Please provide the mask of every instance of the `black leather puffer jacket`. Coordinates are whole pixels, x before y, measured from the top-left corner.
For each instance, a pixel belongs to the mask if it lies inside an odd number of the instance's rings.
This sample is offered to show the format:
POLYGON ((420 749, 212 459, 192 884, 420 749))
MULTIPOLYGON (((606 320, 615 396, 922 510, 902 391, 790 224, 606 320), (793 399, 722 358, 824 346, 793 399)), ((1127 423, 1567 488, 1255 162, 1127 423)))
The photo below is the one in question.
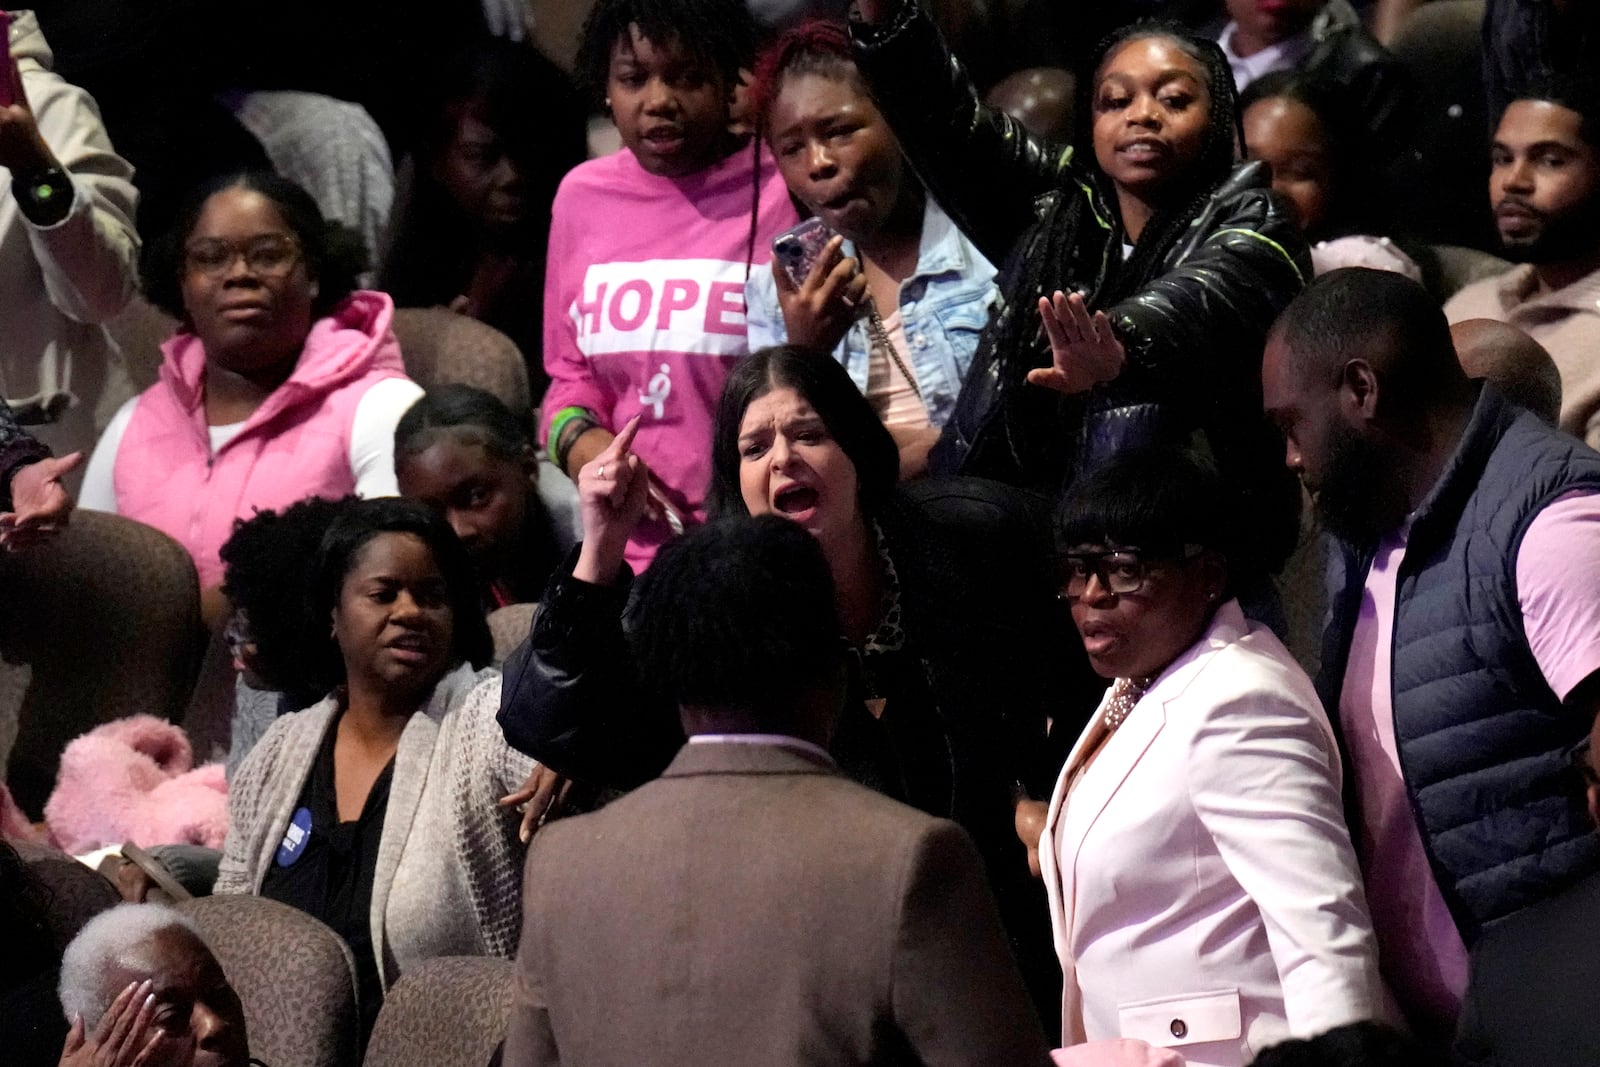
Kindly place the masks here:
POLYGON ((1242 493, 1256 534, 1255 557, 1273 570, 1293 546, 1298 517, 1298 488, 1283 463, 1282 441, 1261 414, 1260 367, 1266 333, 1276 316, 1312 276, 1306 244, 1286 204, 1271 192, 1267 167, 1247 162, 1195 204, 1192 218, 1142 277, 1130 277, 1123 253, 1125 234, 1092 176, 1074 162, 1072 149, 1039 141, 1003 114, 983 106, 964 70, 914 2, 906 2, 894 20, 880 26, 852 25, 858 63, 913 166, 942 207, 992 261, 1003 264, 998 281, 1001 293, 950 422, 931 459, 936 472, 987 476, 1054 495, 1091 453, 1158 438, 1188 442, 1197 432, 1229 482, 1242 493), (1008 330, 1007 316, 1036 316, 1040 292, 1029 287, 1025 266, 1057 247, 1054 289, 1086 291, 1091 306, 1105 309, 1128 353, 1124 372, 1083 397, 1066 398, 1026 384, 1026 371, 1050 363, 1049 345, 1037 323, 1008 330), (1008 335, 1030 338, 1012 351, 999 351, 994 339, 1008 335), (1054 234, 1050 225, 1076 221, 1077 234, 1054 234), (1084 197, 1084 212, 1060 210, 1072 197, 1084 197))

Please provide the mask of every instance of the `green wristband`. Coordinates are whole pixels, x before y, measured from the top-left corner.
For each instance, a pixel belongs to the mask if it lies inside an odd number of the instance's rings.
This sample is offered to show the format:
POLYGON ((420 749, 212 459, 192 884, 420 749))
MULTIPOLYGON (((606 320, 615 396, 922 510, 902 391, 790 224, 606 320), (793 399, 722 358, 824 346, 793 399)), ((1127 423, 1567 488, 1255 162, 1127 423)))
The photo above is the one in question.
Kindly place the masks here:
POLYGON ((550 452, 554 452, 567 425, 576 418, 582 418, 594 423, 598 421, 593 412, 586 408, 579 406, 569 406, 558 411, 552 419, 546 441, 546 449, 550 452))

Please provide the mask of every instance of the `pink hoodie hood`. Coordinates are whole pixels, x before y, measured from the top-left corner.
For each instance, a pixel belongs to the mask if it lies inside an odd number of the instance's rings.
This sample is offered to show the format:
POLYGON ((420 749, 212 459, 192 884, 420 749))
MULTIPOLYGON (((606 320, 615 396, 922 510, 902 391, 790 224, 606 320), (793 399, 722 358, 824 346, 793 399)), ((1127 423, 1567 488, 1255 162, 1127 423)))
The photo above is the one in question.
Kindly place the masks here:
POLYGON ((234 523, 264 508, 279 509, 310 495, 336 499, 356 491, 350 456, 352 423, 361 397, 378 381, 406 376, 398 343, 391 329, 393 303, 386 294, 358 290, 313 324, 293 372, 213 454, 203 399, 206 364, 204 346, 196 335, 185 331, 166 341, 159 382, 140 396, 117 452, 113 474, 118 512, 168 533, 191 553, 203 587, 219 583, 223 576, 218 550, 231 534, 234 523))
MULTIPOLYGON (((393 301, 386 293, 358 289, 334 307, 327 316, 314 321, 292 375, 266 399, 245 423, 243 432, 265 423, 281 413, 375 372, 386 372, 383 377, 406 376, 399 345, 392 331, 393 301)), ((180 406, 191 414, 203 435, 206 431, 203 410, 206 357, 203 343, 193 332, 181 331, 162 344, 163 359, 159 376, 180 406)))

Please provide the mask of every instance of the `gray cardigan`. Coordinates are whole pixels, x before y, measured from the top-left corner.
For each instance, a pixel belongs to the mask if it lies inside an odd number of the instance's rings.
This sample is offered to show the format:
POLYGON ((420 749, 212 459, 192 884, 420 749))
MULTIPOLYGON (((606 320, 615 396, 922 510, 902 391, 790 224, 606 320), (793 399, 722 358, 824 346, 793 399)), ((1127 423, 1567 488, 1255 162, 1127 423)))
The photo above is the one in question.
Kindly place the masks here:
MULTIPOLYGON (((441 679, 425 707, 411 717, 400 738, 376 865, 370 921, 379 974, 386 988, 413 962, 445 955, 513 956, 520 925, 521 846, 517 831, 520 816, 496 806, 499 798, 520 786, 533 770, 533 761, 508 747, 496 720, 502 690, 499 672, 462 666, 441 679)), ((284 835, 327 729, 335 720, 336 701, 330 697, 307 709, 280 717, 250 752, 229 787, 230 824, 215 893, 257 894, 284 835)))

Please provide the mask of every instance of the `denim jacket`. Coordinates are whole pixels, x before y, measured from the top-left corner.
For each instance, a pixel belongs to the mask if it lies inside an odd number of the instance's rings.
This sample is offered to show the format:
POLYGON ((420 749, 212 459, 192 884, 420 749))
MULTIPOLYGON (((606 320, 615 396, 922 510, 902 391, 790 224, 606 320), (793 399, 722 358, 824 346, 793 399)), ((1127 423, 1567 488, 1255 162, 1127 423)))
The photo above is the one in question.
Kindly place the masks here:
MULTIPOLYGON (((917 266, 901 286, 899 308, 914 371, 932 425, 938 429, 950 417, 997 291, 994 282, 996 269, 961 232, 930 195, 926 201, 917 266)), ((746 284, 748 345, 753 350, 786 342, 786 330, 771 269, 755 269, 746 284)), ((863 393, 867 387, 869 350, 868 323, 864 317, 854 323, 834 354, 863 393)), ((846 242, 844 255, 856 255, 852 243, 846 242)))

